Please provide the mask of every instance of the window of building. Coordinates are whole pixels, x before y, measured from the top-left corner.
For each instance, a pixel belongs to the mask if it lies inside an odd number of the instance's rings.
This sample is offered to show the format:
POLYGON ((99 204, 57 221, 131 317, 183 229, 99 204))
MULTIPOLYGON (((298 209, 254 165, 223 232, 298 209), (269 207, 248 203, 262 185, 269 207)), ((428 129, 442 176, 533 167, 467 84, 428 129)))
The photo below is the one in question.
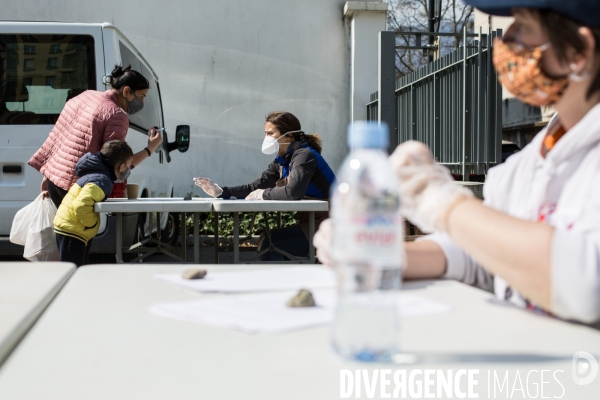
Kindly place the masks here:
POLYGON ((56 77, 54 76, 47 76, 45 82, 46 86, 53 87, 53 88, 55 87, 56 77))
POLYGON ((47 64, 47 68, 52 69, 54 69, 58 67, 58 58, 56 57, 50 57, 52 58, 48 58, 47 64))
POLYGON ((24 70, 34 70, 35 68, 35 60, 33 59, 25 59, 24 62, 24 70))
POLYGON ((50 49, 49 53, 52 54, 60 53, 61 44, 52 44, 50 48, 50 49))
POLYGON ((36 47, 31 45, 25 45, 24 48, 24 54, 27 55, 32 55, 36 54, 36 47))

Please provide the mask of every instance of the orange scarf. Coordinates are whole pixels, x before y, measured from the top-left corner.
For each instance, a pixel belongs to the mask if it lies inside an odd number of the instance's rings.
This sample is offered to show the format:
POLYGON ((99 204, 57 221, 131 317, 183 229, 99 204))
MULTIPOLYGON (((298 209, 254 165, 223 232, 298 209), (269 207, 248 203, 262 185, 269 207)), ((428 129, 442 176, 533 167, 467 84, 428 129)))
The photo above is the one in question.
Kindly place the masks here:
POLYGON ((544 138, 542 148, 542 155, 545 157, 548 153, 564 135, 565 135, 566 131, 562 125, 554 132, 549 134, 544 138))

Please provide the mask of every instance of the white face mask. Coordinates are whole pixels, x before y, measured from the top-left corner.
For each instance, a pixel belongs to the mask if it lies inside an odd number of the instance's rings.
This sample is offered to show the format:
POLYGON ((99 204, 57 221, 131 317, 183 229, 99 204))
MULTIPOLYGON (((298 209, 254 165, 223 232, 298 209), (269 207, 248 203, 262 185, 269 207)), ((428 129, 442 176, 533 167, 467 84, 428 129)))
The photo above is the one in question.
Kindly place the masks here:
POLYGON ((277 155, 279 152, 279 144, 278 140, 291 133, 303 132, 301 131, 290 131, 276 139, 270 136, 265 136, 265 138, 262 145, 262 153, 266 154, 267 155, 277 155))

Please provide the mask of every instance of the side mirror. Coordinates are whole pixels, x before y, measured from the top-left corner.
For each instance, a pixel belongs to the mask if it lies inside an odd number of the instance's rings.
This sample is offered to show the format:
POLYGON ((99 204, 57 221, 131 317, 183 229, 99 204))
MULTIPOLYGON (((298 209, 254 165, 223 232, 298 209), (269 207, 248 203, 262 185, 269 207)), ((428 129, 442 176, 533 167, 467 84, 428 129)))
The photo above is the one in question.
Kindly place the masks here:
MULTIPOLYGON (((181 153, 185 152, 189 149, 190 135, 190 129, 189 125, 178 125, 176 129, 176 140, 173 142, 167 142, 167 150, 169 153, 175 150, 179 150, 181 153)), ((166 130, 165 134, 164 138, 166 139, 166 130)))
POLYGON ((176 141, 178 148, 178 150, 182 153, 186 152, 189 148, 190 138, 190 125, 178 125, 176 129, 176 141))

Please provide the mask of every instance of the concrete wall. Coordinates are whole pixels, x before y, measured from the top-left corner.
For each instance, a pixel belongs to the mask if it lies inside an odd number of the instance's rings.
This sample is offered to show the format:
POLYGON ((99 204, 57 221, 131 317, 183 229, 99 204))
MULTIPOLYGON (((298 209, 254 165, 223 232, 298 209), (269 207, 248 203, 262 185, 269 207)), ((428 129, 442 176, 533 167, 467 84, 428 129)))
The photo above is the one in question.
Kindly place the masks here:
POLYGON ((379 49, 378 44, 378 32, 386 30, 386 17, 387 3, 365 2, 352 1, 345 4, 344 17, 349 25, 350 31, 350 117, 351 121, 367 120, 367 111, 366 104, 371 94, 377 91, 379 49))
MULTIPOLYGON (((185 154, 174 152, 170 166, 176 194, 203 193, 192 184, 191 176, 207 176, 221 184, 232 185, 246 183, 257 178, 272 159, 262 154, 260 148, 264 134, 264 117, 269 111, 284 110, 294 113, 300 120, 306 133, 318 132, 324 140, 324 156, 335 169, 346 155, 345 132, 350 119, 350 24, 343 16, 344 0, 224 0, 220 1, 194 0, 107 0, 101 1, 49 0, 3 0, 2 5, 2 20, 19 20, 82 22, 111 22, 123 31, 148 60, 159 76, 167 128, 172 140, 176 124, 191 124, 191 149, 185 154)), ((369 94, 376 91, 378 81, 374 78, 369 94)), ((362 101, 366 106, 368 94, 362 101)))

